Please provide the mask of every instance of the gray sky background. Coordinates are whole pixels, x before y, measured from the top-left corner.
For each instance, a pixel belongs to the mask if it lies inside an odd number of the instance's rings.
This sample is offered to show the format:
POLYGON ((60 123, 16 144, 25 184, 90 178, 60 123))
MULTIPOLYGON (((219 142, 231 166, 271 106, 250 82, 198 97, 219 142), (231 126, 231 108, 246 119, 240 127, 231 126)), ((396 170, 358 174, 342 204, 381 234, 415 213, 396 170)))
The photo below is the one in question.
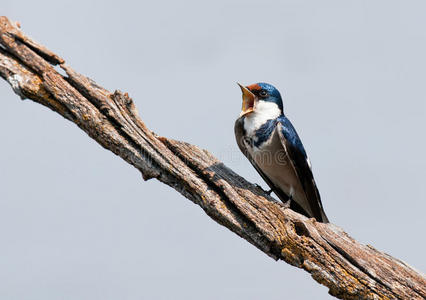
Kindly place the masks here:
MULTIPOLYGON (((265 185, 237 148, 233 134, 233 124, 240 111, 241 97, 236 81, 246 84, 262 81, 274 84, 283 94, 286 113, 296 127, 310 157, 325 209, 331 221, 358 239, 409 263, 421 271, 425 270, 426 151, 425 133, 426 99, 425 79, 426 61, 426 3, 422 1, 209 1, 27 1, 3 0, 1 13, 20 23, 25 32, 60 55, 76 70, 91 77, 110 90, 118 89, 129 92, 146 124, 158 134, 192 143, 209 150, 246 179, 265 185)), ((0 299, 330 299, 326 288, 313 281, 307 273, 281 262, 275 262, 248 243, 214 222, 199 208, 170 188, 155 181, 143 182, 139 173, 120 159, 102 148, 77 127, 46 108, 29 101, 20 101, 6 82, 0 81, 1 115, 0 121, 0 299)))

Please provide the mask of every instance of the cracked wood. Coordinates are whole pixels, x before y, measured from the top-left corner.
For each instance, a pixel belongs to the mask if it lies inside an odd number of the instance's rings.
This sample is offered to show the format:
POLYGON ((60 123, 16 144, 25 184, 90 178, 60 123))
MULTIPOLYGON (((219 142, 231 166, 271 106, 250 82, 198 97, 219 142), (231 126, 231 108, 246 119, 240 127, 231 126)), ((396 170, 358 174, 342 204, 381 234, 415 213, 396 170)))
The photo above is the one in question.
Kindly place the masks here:
POLYGON ((422 274, 401 261, 375 249, 371 246, 360 244, 334 224, 322 224, 292 211, 231 170, 207 151, 190 144, 158 136, 149 130, 142 121, 131 98, 125 93, 107 91, 88 78, 74 71, 62 58, 25 35, 18 26, 4 17, 0 17, 0 76, 6 80, 21 99, 29 99, 48 107, 74 123, 105 148, 111 151, 139 170, 145 180, 154 178, 168 185, 199 206, 213 219, 249 242, 269 256, 305 270, 318 282, 328 287, 331 295, 343 299, 426 299, 426 279, 422 274), (68 74, 64 77, 55 70, 56 64, 68 74))

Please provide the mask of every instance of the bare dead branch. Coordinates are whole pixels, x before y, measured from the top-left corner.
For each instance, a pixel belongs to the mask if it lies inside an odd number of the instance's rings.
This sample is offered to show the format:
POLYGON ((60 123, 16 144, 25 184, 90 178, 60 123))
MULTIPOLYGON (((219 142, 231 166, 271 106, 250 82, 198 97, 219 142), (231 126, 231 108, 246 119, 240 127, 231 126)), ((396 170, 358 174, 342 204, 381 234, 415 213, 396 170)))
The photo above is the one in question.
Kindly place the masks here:
POLYGON ((285 208, 278 202, 228 168, 208 152, 190 144, 157 136, 146 127, 140 118, 132 100, 126 93, 107 91, 88 78, 76 72, 61 58, 25 35, 19 28, 5 17, 0 17, 0 74, 11 86, 15 93, 23 99, 27 98, 48 107, 74 123, 105 148, 111 151, 139 170, 145 180, 154 178, 168 185, 201 207, 213 219, 249 242, 274 259, 281 260, 309 272, 316 281, 328 287, 331 295, 344 299, 426 299, 426 281, 424 276, 404 263, 367 245, 360 244, 335 225, 319 223, 285 208), (54 65, 59 65, 68 75, 64 77, 55 70, 54 65))

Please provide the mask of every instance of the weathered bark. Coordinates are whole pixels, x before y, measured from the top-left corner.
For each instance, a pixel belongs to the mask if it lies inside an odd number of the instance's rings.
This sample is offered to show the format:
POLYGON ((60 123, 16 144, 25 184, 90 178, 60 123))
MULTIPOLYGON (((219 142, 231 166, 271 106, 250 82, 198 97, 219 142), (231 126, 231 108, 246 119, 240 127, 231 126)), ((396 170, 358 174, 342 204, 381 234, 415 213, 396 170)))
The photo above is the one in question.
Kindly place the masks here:
POLYGON ((426 281, 424 276, 404 263, 367 245, 360 244, 335 225, 319 223, 285 208, 278 202, 228 168, 208 152, 190 144, 157 136, 146 127, 140 118, 131 98, 126 94, 118 91, 111 93, 66 65, 63 59, 23 34, 18 27, 5 17, 0 17, 0 74, 22 99, 28 98, 48 107, 74 123, 105 148, 112 151, 139 170, 145 180, 154 178, 170 186, 201 207, 213 219, 249 242, 274 259, 284 261, 309 272, 316 281, 328 287, 331 295, 344 299, 426 299, 426 281), (59 65, 68 75, 63 76, 55 70, 54 65, 59 65))

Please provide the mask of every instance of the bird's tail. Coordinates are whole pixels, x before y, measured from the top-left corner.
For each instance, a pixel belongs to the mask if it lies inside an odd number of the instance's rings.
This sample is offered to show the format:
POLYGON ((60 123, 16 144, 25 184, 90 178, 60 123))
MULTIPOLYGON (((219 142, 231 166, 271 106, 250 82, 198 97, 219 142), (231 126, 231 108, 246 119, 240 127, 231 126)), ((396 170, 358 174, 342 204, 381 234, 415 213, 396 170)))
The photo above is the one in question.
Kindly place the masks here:
POLYGON ((321 209, 321 214, 322 220, 319 222, 325 223, 329 223, 329 220, 325 213, 323 209, 321 209))
POLYGON ((301 206, 295 201, 291 201, 290 204, 290 208, 295 211, 305 216, 312 218, 314 218, 319 222, 325 223, 329 223, 329 220, 324 211, 321 205, 318 215, 313 215, 310 213, 309 213, 301 206))

